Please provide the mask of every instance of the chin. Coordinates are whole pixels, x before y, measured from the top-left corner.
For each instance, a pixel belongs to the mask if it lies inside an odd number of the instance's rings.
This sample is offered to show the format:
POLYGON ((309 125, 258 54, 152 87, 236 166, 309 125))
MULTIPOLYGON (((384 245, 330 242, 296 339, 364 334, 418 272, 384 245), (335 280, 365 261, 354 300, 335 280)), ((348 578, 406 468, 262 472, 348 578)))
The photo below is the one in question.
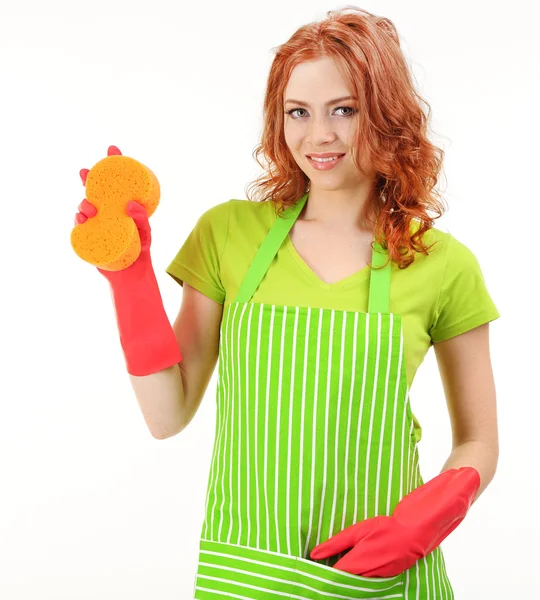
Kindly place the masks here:
POLYGON ((341 182, 329 183, 331 182, 321 182, 310 180, 310 190, 312 191, 315 189, 322 191, 332 192, 335 191, 339 191, 345 189, 343 183, 341 182))

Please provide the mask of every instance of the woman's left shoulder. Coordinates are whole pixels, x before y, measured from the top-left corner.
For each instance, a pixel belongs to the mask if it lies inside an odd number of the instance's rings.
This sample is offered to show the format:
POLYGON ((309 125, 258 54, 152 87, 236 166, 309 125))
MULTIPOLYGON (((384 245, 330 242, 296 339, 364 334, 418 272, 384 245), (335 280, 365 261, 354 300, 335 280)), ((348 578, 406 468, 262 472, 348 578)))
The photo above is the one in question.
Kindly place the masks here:
MULTIPOLYGON (((476 262, 476 257, 472 249, 467 245, 455 237, 455 235, 436 226, 432 226, 422 234, 422 242, 428 249, 428 256, 437 256, 446 263, 450 262, 454 266, 473 264, 476 262)), ((411 231, 413 232, 418 230, 420 223, 415 220, 411 224, 411 231)), ((427 257, 419 252, 417 256, 427 257)), ((428 262, 434 263, 439 261, 432 260, 428 262)))
MULTIPOLYGON (((451 234, 435 226, 432 226, 422 233, 421 238, 416 238, 410 240, 414 248, 413 261, 408 268, 412 268, 415 272, 436 271, 444 267, 446 263, 451 236, 451 234), (419 243, 421 241, 423 250, 419 243)), ((421 223, 417 220, 412 220, 410 226, 411 235, 417 232, 421 223)))
MULTIPOLYGON (((433 249, 439 251, 448 244, 450 237, 452 237, 450 233, 439 228, 433 225, 431 225, 422 235, 422 242, 428 246, 433 245, 433 249)), ((413 219, 410 224, 410 228, 411 234, 417 232, 420 227, 420 221, 416 219, 413 219)))

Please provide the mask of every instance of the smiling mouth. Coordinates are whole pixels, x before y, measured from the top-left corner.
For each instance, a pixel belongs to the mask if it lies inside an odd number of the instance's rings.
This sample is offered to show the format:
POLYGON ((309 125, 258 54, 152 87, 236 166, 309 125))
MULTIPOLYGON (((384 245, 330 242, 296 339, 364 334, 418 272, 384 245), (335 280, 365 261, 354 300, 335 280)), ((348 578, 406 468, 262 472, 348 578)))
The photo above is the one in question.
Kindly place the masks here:
POLYGON ((310 155, 306 155, 308 159, 312 160, 319 163, 327 163, 335 161, 343 157, 346 154, 335 154, 337 155, 332 155, 324 157, 325 156, 321 157, 310 155))
POLYGON ((312 169, 319 172, 328 172, 339 166, 344 160, 345 154, 343 154, 335 158, 330 158, 319 160, 314 159, 308 155, 307 158, 311 168, 312 169))

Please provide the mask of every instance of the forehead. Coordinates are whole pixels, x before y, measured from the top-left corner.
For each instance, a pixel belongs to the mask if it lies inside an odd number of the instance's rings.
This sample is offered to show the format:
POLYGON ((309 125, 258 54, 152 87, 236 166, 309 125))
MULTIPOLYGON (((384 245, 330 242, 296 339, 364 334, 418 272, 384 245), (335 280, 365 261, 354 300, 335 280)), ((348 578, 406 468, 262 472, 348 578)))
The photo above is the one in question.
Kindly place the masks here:
POLYGON ((284 91, 284 99, 289 98, 294 98, 298 100, 311 100, 315 102, 319 101, 323 103, 327 100, 335 97, 351 95, 351 91, 332 58, 328 57, 323 57, 313 61, 304 62, 295 66, 288 81, 284 91))

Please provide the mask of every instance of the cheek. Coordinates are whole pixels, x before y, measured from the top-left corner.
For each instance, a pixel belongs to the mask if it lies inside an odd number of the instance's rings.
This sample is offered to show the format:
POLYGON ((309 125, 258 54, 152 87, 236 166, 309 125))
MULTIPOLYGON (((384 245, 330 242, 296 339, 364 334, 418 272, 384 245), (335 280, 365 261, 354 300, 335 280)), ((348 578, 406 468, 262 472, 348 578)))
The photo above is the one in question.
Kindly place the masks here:
POLYGON ((344 125, 343 129, 342 134, 343 139, 347 140, 347 144, 351 146, 353 145, 357 129, 355 123, 348 122, 350 123, 344 125))
POLYGON ((301 136, 298 128, 293 125, 287 124, 284 129, 284 135, 286 142, 288 146, 294 149, 299 144, 301 140, 301 136))

